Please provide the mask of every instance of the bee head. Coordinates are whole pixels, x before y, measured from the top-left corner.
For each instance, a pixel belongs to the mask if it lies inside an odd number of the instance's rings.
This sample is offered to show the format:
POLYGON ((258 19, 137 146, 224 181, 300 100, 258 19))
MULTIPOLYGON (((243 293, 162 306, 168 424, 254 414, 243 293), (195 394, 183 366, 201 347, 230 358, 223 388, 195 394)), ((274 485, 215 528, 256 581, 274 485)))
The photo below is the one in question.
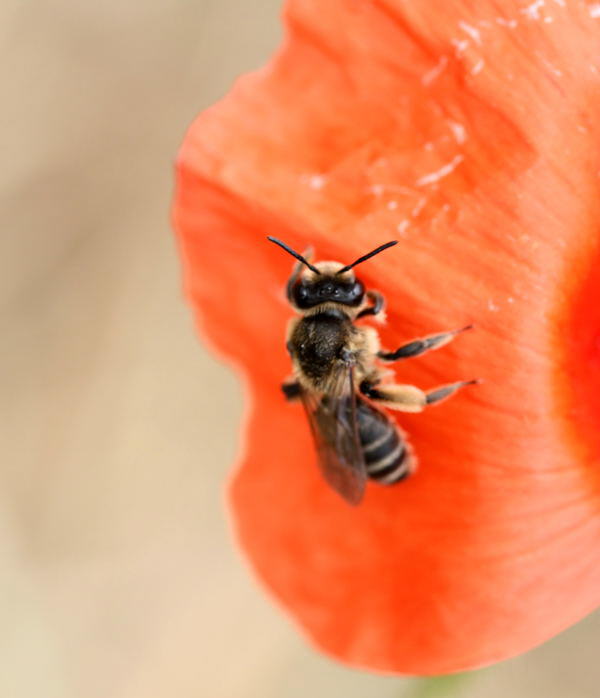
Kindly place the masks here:
POLYGON ((351 307, 358 307, 363 302, 365 290, 363 283, 357 279, 351 270, 338 275, 337 271, 342 269, 342 264, 335 262, 320 262, 315 265, 318 273, 308 269, 294 279, 288 289, 288 296, 293 305, 300 311, 309 309, 324 303, 336 303, 351 307))
POLYGON ((345 266, 338 262, 321 262, 313 265, 307 259, 290 248, 284 243, 273 237, 267 238, 281 247, 297 259, 306 267, 300 274, 300 264, 294 271, 288 283, 287 290, 288 299, 299 311, 304 311, 325 303, 333 303, 355 309, 363 303, 365 292, 365 288, 362 282, 356 278, 352 268, 391 246, 395 245, 398 241, 391 241, 381 246, 361 257, 351 264, 345 266))

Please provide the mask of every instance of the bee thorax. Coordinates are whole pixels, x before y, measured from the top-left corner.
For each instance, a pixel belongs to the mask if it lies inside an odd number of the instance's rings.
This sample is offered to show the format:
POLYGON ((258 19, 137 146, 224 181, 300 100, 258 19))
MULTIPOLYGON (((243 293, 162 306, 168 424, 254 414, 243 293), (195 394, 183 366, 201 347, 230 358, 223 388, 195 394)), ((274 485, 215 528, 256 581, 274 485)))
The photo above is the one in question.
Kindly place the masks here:
POLYGON ((347 354, 349 337, 352 331, 352 326, 349 319, 342 314, 323 313, 303 318, 299 321, 291 335, 289 344, 291 353, 301 373, 305 375, 314 384, 323 383, 336 367, 339 361, 343 361, 347 354))

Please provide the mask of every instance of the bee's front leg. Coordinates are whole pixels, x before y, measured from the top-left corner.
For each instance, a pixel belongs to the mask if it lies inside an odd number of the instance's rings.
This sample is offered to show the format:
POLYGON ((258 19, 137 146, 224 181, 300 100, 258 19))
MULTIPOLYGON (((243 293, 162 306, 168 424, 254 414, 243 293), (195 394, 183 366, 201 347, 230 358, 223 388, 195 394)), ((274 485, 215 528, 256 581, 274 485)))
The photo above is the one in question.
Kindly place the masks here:
POLYGON ((374 291, 367 291, 366 295, 369 300, 372 301, 372 305, 360 311, 356 317, 356 319, 371 315, 376 315, 382 312, 384 308, 385 304, 385 300, 381 293, 374 291))
POLYGON ((299 399, 302 392, 302 388, 299 382, 295 378, 291 377, 282 383, 281 389, 287 401, 294 401, 299 399))

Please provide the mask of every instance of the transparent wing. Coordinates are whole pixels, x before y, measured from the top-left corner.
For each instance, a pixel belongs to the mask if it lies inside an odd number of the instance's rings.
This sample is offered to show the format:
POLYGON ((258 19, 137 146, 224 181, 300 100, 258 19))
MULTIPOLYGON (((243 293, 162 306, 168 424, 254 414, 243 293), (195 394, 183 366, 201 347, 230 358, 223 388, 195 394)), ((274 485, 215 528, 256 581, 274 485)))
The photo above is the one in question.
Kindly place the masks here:
POLYGON ((357 505, 363 497, 366 480, 366 468, 358 434, 356 410, 356 398, 353 382, 353 368, 343 367, 333 383, 331 391, 323 396, 303 390, 302 399, 315 441, 318 453, 319 464, 325 478, 332 488, 351 504, 357 505))

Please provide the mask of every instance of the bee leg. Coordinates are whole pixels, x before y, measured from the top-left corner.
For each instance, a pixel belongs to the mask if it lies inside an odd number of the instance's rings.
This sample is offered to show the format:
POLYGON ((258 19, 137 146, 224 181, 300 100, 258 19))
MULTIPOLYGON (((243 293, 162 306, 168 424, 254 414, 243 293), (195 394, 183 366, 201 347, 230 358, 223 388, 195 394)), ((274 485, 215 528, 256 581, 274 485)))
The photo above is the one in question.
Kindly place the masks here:
POLYGON ((375 291, 368 291, 366 295, 373 303, 372 305, 359 312, 355 319, 358 319, 370 315, 377 315, 383 310, 385 303, 384 297, 379 292, 375 291))
POLYGON ((452 395, 458 390, 466 386, 479 383, 479 380, 463 381, 439 387, 426 392, 414 386, 393 384, 376 387, 374 383, 364 380, 360 385, 360 390, 365 396, 387 408, 407 412, 420 412, 427 406, 441 402, 452 395))
POLYGON ((301 395, 302 389, 300 385, 296 380, 292 378, 282 383, 281 389, 287 401, 293 401, 299 399, 301 395))
POLYGON ((375 383, 367 380, 363 380, 359 387, 362 394, 381 405, 393 409, 406 412, 419 412, 423 410, 427 404, 427 394, 423 391, 415 386, 394 384, 377 387, 375 383))
POLYGON ((376 354, 380 359, 391 362, 396 360, 410 358, 421 355, 427 351, 440 348, 451 341, 459 334, 467 330, 471 329, 474 325, 469 325, 459 329, 443 333, 433 335, 420 339, 414 340, 406 344, 401 346, 393 352, 380 351, 376 354))
POLYGON ((439 403, 452 395, 460 389, 466 386, 480 383, 479 379, 473 379, 475 380, 461 381, 436 388, 426 393, 426 401, 427 405, 439 403))

